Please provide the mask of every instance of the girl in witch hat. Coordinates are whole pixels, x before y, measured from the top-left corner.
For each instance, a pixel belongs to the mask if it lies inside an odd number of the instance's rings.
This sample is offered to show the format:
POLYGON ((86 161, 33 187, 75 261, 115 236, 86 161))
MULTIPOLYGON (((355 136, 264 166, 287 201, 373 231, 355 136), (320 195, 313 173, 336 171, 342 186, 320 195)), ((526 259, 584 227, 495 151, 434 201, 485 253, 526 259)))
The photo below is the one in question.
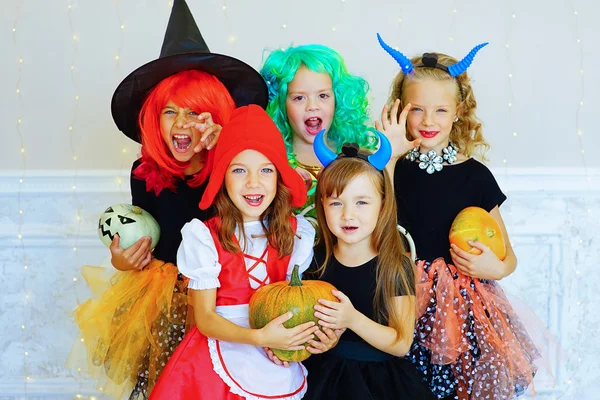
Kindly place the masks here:
POLYGON ((476 115, 476 102, 470 80, 466 72, 477 52, 488 43, 477 45, 462 61, 440 53, 428 53, 409 59, 383 42, 378 34, 380 45, 399 63, 401 70, 394 79, 390 98, 382 113, 382 123, 377 123, 393 142, 394 154, 388 166, 393 175, 399 222, 413 235, 417 252, 417 322, 414 342, 409 355, 437 398, 460 399, 511 399, 525 392, 537 371, 534 361, 541 357, 538 351, 497 281, 509 275, 515 270, 517 263, 499 208, 506 199, 489 169, 470 156, 489 147, 482 134, 481 124, 476 115), (506 245, 504 257, 497 255, 487 246, 479 242, 468 242, 478 253, 467 252, 448 242, 451 224, 459 212, 470 206, 482 207, 497 221, 506 245))
POLYGON ((261 329, 249 328, 248 305, 252 294, 262 286, 290 278, 294 265, 300 265, 300 273, 307 269, 313 257, 314 227, 302 216, 292 216, 292 209, 305 203, 307 195, 305 185, 300 175, 288 165, 284 142, 276 126, 266 112, 257 105, 237 108, 223 129, 215 151, 213 173, 200 203, 202 209, 215 205, 218 214, 204 223, 196 218, 182 228, 183 239, 177 255, 179 271, 188 278, 196 324, 175 351, 151 394, 150 400, 232 400, 245 398, 255 400, 278 399, 298 400, 306 391, 306 371, 300 363, 293 363, 287 368, 275 364, 266 356, 264 347, 293 350, 298 350, 315 335, 325 338, 312 321, 287 330, 282 324, 293 316, 291 312, 278 317, 261 329))
MULTIPOLYGON (((118 128, 130 138, 141 143, 141 158, 134 162, 131 175, 132 203, 146 210, 157 220, 161 230, 161 239, 152 253, 150 249, 150 238, 143 238, 127 249, 121 249, 117 234, 110 248, 113 266, 120 271, 111 280, 108 290, 89 300, 75 311, 75 319, 81 331, 86 349, 89 371, 97 378, 103 391, 116 397, 147 398, 164 366, 184 335, 189 321, 187 291, 187 279, 179 274, 175 265, 177 249, 181 241, 181 229, 186 222, 194 218, 206 220, 210 213, 197 207, 206 187, 206 181, 211 171, 213 149, 222 125, 228 121, 235 107, 255 103, 265 108, 267 101, 267 89, 259 73, 243 62, 229 56, 211 53, 205 43, 185 1, 175 0, 159 58, 140 67, 124 79, 115 91, 112 101, 112 114, 118 128)), ((87 275, 89 286, 96 287, 102 283, 87 275)))

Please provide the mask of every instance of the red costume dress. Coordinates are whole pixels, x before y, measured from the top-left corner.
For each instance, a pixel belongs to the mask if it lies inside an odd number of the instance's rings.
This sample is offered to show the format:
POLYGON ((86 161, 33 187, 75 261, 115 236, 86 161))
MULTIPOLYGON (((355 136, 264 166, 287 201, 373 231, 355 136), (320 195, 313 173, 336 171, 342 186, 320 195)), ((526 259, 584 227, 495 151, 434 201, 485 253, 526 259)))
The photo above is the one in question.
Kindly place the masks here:
MULTIPOLYGON (((216 310, 219 315, 240 326, 249 327, 248 316, 248 303, 255 290, 269 283, 289 279, 294 264, 299 264, 303 272, 309 265, 313 256, 314 227, 303 217, 290 217, 295 231, 300 237, 296 237, 293 254, 279 259, 276 249, 268 245, 266 238, 254 236, 262 234, 262 227, 259 221, 243 224, 247 240, 239 240, 244 253, 234 254, 224 251, 218 239, 219 218, 210 219, 204 224, 195 218, 182 229, 183 242, 178 252, 178 266, 182 274, 190 278, 189 288, 200 290, 217 288, 216 310)), ((208 400, 229 399, 301 399, 306 391, 306 371, 300 363, 294 363, 290 368, 279 366, 270 361, 261 347, 206 338, 195 326, 185 337, 172 356, 152 392, 150 399, 204 399, 208 400)), ((236 239, 240 235, 236 229, 236 239)))

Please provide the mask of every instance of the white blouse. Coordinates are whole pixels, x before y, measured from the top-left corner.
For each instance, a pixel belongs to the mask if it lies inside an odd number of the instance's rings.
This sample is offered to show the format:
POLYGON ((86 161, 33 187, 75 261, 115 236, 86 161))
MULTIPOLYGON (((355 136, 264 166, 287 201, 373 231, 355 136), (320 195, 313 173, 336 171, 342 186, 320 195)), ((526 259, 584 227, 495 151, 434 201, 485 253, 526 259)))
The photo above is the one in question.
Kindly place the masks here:
MULTIPOLYGON (((182 227, 182 241, 177 253, 177 265, 179 272, 190 279, 188 287, 197 290, 204 290, 220 287, 219 276, 221 269, 216 248, 208 227, 198 219, 193 219, 182 227)), ((314 227, 302 216, 296 216, 297 226, 294 247, 287 270, 286 279, 290 279, 294 265, 299 264, 301 274, 309 267, 313 257, 313 249, 315 234, 314 227)), ((267 246, 267 237, 252 237, 263 234, 263 230, 260 221, 244 223, 246 238, 240 238, 239 228, 235 230, 235 234, 244 253, 260 259, 267 246)), ((245 257, 247 271, 254 266, 250 273, 255 279, 249 279, 252 288, 256 288, 260 285, 257 281, 269 283, 266 268, 266 263, 259 263, 255 266, 256 260, 245 257)), ((267 261, 266 253, 262 260, 267 261)))

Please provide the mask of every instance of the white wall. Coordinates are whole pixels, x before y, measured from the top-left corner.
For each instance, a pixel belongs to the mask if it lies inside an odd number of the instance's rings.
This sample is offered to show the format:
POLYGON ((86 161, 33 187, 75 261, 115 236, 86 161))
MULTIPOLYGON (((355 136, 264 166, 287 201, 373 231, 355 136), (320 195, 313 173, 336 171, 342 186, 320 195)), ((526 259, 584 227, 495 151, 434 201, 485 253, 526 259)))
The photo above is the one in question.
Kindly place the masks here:
MULTIPOLYGON (((600 71, 591 67, 600 63, 600 53, 595 50, 599 31, 595 19, 600 10, 600 4, 592 0, 543 0, 515 1, 437 0, 405 2, 397 0, 188 0, 189 5, 211 50, 235 56, 259 69, 264 49, 292 44, 321 43, 334 47, 347 59, 350 70, 365 77, 372 86, 373 114, 377 116, 387 96, 390 82, 399 67, 377 44, 375 33, 380 32, 386 40, 409 56, 432 50, 446 52, 460 59, 476 44, 489 40, 490 45, 481 51, 471 69, 486 134, 492 145, 491 164, 520 167, 539 166, 581 167, 584 161, 590 166, 600 166, 600 158, 591 156, 600 143, 592 117, 600 102, 600 71), (580 139, 577 134, 578 128, 584 132, 580 139)), ((58 0, 3 0, 0 18, 2 57, 0 61, 0 129, 4 143, 0 150, 0 169, 21 169, 23 164, 20 148, 25 147, 26 167, 30 169, 102 169, 128 166, 137 153, 137 146, 117 131, 110 116, 110 98, 118 83, 131 71, 158 56, 170 10, 168 0, 122 0, 100 1, 58 0)))
MULTIPOLYGON (((187 0, 212 51, 236 56, 259 68, 264 48, 319 42, 337 48, 347 60, 350 69, 371 82, 374 116, 384 103, 397 65, 377 46, 375 31, 409 56, 433 49, 461 57, 476 43, 490 41, 471 67, 486 135, 493 147, 490 164, 509 200, 501 209, 520 261, 518 271, 503 283, 529 303, 566 350, 555 390, 542 385, 543 398, 586 399, 596 397, 600 375, 599 320, 594 305, 600 273, 597 264, 600 254, 596 228, 600 223, 600 159, 594 155, 600 141, 591 113, 600 107, 600 73, 590 67, 600 62, 593 38, 600 37, 596 19, 600 4, 591 0, 472 1, 468 0, 413 2, 365 0, 277 1, 228 0, 225 12, 222 0, 187 0)), ((96 237, 95 227, 99 214, 107 205, 130 200, 126 173, 139 148, 116 129, 110 115, 110 98, 115 87, 129 72, 158 55, 169 13, 169 0, 62 1, 3 0, 0 10, 0 137, 0 398, 71 398, 72 393, 93 393, 93 387, 83 374, 66 369, 63 364, 76 333, 68 313, 89 294, 78 273, 82 264, 105 263, 108 253, 96 237)))

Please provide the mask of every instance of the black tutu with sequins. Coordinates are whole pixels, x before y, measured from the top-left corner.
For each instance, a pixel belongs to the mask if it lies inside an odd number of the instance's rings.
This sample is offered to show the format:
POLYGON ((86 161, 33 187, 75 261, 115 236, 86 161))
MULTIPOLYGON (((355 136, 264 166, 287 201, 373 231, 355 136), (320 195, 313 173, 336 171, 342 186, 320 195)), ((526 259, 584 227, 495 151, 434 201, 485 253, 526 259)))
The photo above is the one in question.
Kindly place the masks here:
POLYGON ((364 342, 353 342, 341 340, 337 346, 325 353, 312 356, 303 362, 308 371, 308 389, 304 399, 313 400, 397 400, 401 399, 420 400, 436 400, 411 362, 407 359, 392 356, 376 349, 364 342))
POLYGON ((433 393, 440 399, 512 399, 524 393, 532 384, 537 368, 533 362, 541 357, 539 353, 497 282, 477 279, 465 276, 441 258, 431 262, 417 261, 417 286, 418 318, 412 348, 407 356, 422 375, 433 393))

